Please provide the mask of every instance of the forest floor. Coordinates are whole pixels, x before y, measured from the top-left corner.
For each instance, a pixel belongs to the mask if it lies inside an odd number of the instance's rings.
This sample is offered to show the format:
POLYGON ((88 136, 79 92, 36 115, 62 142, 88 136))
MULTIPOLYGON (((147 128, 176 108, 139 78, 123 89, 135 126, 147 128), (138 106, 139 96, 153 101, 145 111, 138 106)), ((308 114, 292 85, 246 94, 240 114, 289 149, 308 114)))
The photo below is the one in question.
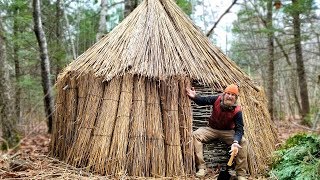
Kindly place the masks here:
MULTIPOLYGON (((40 123, 25 135, 22 140, 19 148, 11 149, 7 152, 0 152, 0 179, 113 179, 110 177, 95 175, 87 172, 83 169, 76 168, 48 156, 49 151, 50 135, 46 133, 46 127, 45 123, 40 123)), ((278 132, 280 141, 283 142, 289 137, 297 133, 306 132, 310 132, 305 127, 300 126, 298 120, 279 120, 275 122, 278 132)), ((215 172, 211 172, 205 179, 216 179, 217 176, 215 172)), ((123 176, 116 179, 145 179, 143 178, 134 178, 123 176)), ((185 179, 194 179, 194 176, 189 178, 182 178, 185 179)), ((267 178, 261 177, 260 179, 265 179, 267 178)))

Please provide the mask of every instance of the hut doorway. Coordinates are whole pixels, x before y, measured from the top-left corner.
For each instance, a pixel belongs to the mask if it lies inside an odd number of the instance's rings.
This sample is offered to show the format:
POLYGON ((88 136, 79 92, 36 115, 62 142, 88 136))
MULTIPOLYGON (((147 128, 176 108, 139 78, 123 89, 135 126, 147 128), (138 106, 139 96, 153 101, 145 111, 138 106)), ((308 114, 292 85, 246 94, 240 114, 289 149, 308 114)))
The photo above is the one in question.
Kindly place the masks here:
MULTIPOLYGON (((203 144, 203 150, 204 160, 206 161, 207 167, 213 169, 218 167, 222 167, 226 166, 229 157, 228 152, 228 150, 229 146, 223 142, 222 142, 218 140, 214 140, 207 143, 203 144)), ((201 127, 205 127, 208 126, 208 118, 210 117, 212 110, 212 106, 200 106, 196 104, 193 102, 191 102, 193 118, 193 131, 194 131, 201 127)), ((207 86, 202 83, 198 81, 193 81, 192 83, 192 87, 194 87, 196 91, 199 95, 204 96, 218 95, 222 93, 223 92, 216 91, 211 87, 207 86)))

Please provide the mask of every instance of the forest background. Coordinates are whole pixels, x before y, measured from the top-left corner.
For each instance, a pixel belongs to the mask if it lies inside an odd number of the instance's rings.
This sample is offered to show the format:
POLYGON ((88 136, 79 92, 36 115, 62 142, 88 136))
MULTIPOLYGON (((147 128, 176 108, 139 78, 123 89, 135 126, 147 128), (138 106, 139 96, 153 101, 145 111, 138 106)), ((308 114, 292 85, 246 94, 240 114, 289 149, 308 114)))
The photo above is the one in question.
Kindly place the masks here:
MULTIPOLYGON (((320 2, 316 0, 232 0, 213 3, 209 0, 177 0, 176 2, 205 35, 225 53, 253 79, 256 84, 263 87, 267 95, 270 115, 274 121, 287 120, 299 120, 300 125, 309 130, 316 131, 320 120, 319 98, 320 92, 320 2), (229 14, 233 14, 231 23, 229 14), (222 2, 226 6, 221 6, 222 2)), ((141 0, 40 0, 0 0, 0 120, 2 149, 9 149, 16 146, 20 138, 29 132, 39 123, 46 121, 50 132, 52 125, 52 114, 54 110, 54 85, 58 75, 67 65, 95 43, 99 39, 110 31, 138 6, 141 0)))

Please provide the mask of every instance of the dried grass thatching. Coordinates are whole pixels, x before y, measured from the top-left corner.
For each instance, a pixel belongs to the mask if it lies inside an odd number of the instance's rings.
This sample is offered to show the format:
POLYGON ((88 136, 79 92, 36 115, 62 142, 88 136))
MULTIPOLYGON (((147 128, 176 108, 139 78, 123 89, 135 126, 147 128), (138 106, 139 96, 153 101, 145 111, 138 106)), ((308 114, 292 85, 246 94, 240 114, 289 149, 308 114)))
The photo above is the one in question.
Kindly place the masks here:
POLYGON ((109 161, 109 153, 111 141, 112 136, 114 128, 113 124, 115 123, 117 114, 120 94, 121 88, 122 78, 115 78, 105 85, 104 93, 100 109, 101 109, 97 117, 96 122, 96 128, 93 135, 90 146, 91 150, 89 155, 89 159, 88 166, 95 170, 95 172, 103 174, 105 171, 106 165, 109 161))
POLYGON ((266 101, 264 93, 227 57, 200 32, 176 5, 172 0, 145 0, 120 24, 110 33, 90 48, 71 64, 60 74, 57 84, 57 99, 54 129, 51 146, 53 155, 73 165, 83 167, 98 173, 119 176, 125 175, 162 177, 167 176, 182 176, 194 174, 193 145, 191 136, 192 130, 192 118, 190 102, 185 93, 185 88, 190 86, 190 81, 195 80, 210 86, 216 91, 221 91, 230 83, 240 83, 240 103, 243 107, 246 136, 250 143, 250 172, 254 175, 264 171, 270 154, 275 148, 277 137, 266 107, 266 101))
POLYGON ((156 81, 147 81, 146 84, 146 112, 146 125, 147 147, 146 165, 147 171, 147 176, 152 176, 161 177, 165 176, 165 153, 163 128, 162 121, 162 117, 160 105, 160 101, 159 90, 158 85, 156 81))
POLYGON ((165 82, 163 82, 160 86, 161 106, 165 136, 165 142, 166 150, 165 154, 166 164, 166 174, 177 175, 185 174, 184 173, 182 158, 181 146, 180 141, 180 135, 178 107, 178 96, 177 96, 179 92, 178 79, 172 78, 165 82))

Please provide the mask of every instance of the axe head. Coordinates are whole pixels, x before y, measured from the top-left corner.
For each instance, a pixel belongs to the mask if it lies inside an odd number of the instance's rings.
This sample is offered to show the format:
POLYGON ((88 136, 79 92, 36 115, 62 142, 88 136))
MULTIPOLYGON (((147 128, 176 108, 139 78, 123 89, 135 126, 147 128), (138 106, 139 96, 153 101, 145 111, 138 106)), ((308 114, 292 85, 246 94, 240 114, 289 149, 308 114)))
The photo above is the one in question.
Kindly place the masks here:
POLYGON ((226 169, 221 169, 221 171, 220 172, 217 180, 230 180, 231 176, 228 170, 226 169))

